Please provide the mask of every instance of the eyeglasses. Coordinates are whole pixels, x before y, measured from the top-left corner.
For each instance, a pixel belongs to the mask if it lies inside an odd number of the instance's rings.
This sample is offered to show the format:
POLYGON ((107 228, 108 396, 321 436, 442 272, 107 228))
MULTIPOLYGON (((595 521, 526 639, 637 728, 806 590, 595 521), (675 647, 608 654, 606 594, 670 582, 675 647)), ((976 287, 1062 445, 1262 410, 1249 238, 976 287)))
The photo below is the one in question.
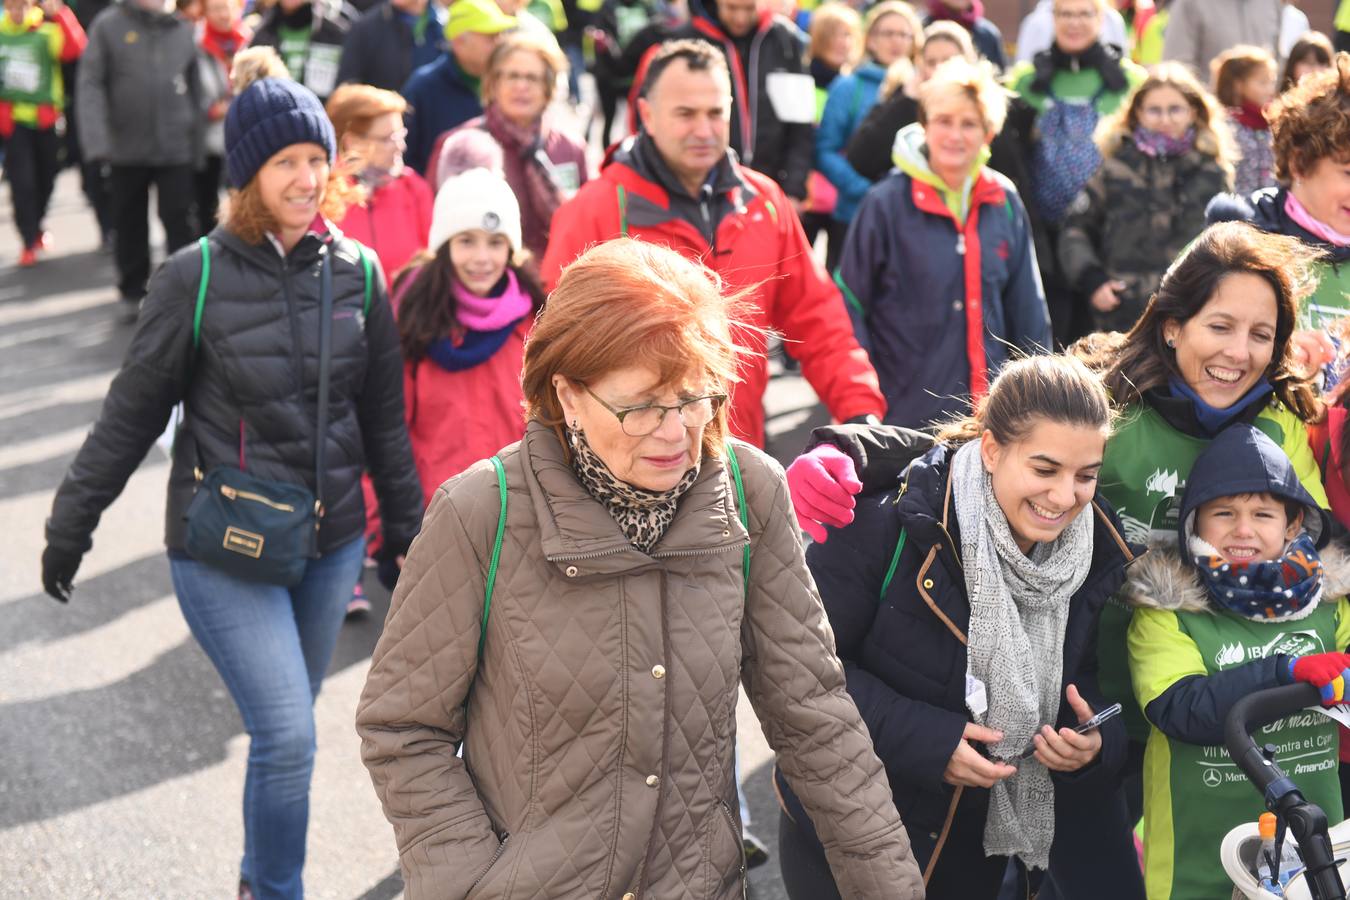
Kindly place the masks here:
POLYGON ((1057 10, 1053 11, 1053 18, 1063 21, 1078 21, 1085 22, 1098 18, 1098 13, 1094 10, 1057 10))
POLYGON ((1191 107, 1187 105, 1173 105, 1165 107, 1145 106, 1139 109, 1139 116, 1154 119, 1168 118, 1175 119, 1182 119, 1191 113, 1191 107))
POLYGON ((406 146, 407 129, 398 129, 385 136, 366 135, 365 139, 377 144, 383 144, 389 146, 406 146))
POLYGON ((536 73, 516 72, 509 71, 501 73, 498 77, 501 81, 508 84, 514 82, 523 83, 532 86, 544 86, 547 82, 547 77, 536 73))
POLYGON ((894 29, 882 29, 873 31, 870 36, 885 40, 900 40, 913 41, 913 34, 909 31, 894 29))
POLYGON ((626 409, 616 408, 598 396, 583 384, 583 390, 617 418, 624 433, 632 437, 642 437, 651 434, 661 427, 668 413, 676 411, 685 428, 696 428, 705 426, 714 418, 727 398, 726 394, 712 394, 687 400, 675 406, 652 404, 626 409))

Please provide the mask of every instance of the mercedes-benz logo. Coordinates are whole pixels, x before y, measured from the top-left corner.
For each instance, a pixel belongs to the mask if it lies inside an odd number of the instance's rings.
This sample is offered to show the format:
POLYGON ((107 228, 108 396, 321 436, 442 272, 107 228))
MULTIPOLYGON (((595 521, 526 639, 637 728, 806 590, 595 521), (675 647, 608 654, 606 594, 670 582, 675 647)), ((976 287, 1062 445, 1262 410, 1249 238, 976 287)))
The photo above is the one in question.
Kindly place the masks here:
POLYGON ((1216 768, 1207 768, 1202 777, 1204 784, 1209 787, 1217 787, 1223 782, 1223 776, 1216 768))

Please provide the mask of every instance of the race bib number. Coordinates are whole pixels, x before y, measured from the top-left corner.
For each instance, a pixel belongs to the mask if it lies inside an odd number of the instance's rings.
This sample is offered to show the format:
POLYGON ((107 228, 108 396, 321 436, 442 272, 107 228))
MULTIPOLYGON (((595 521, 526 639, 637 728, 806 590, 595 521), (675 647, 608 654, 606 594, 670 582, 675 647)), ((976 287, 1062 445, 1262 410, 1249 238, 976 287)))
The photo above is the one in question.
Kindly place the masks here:
POLYGON ((775 114, 780 122, 787 124, 810 124, 814 121, 815 107, 815 86, 811 75, 786 72, 772 72, 766 77, 766 90, 775 114))
POLYGON ((41 86, 41 69, 39 64, 30 60, 15 58, 6 58, 0 73, 0 83, 4 88, 15 92, 32 94, 38 92, 41 86))
POLYGON ((330 47, 312 44, 305 66, 303 83, 319 96, 325 97, 332 93, 336 85, 341 51, 341 47, 330 47))

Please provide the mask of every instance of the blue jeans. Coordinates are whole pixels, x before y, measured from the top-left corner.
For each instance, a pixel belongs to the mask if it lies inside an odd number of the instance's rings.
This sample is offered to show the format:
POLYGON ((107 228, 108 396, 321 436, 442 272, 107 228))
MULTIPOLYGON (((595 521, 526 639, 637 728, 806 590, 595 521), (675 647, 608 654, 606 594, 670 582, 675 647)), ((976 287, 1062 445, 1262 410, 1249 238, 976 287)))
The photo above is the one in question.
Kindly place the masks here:
POLYGON ((171 575, 179 603, 192 633, 214 665, 234 699, 251 739, 243 799, 245 846, 240 872, 258 898, 301 898, 310 784, 315 751, 313 704, 334 649, 352 587, 360 573, 364 542, 358 538, 309 563, 300 585, 288 588, 240 580, 216 568, 175 553, 170 556, 171 575))

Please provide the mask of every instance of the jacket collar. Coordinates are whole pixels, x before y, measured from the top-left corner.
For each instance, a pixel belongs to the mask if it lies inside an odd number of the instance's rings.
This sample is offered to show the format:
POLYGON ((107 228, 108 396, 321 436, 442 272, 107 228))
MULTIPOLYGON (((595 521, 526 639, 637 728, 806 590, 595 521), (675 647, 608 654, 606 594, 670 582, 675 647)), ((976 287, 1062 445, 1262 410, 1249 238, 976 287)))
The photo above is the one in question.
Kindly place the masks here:
POLYGON ((607 511, 587 493, 564 458, 563 448, 553 429, 536 422, 530 422, 521 443, 524 475, 539 525, 543 555, 562 569, 577 568, 579 576, 612 575, 654 565, 657 558, 729 551, 744 546, 750 538, 739 520, 729 476, 721 462, 705 458, 694 485, 681 497, 674 520, 649 555, 633 546, 607 511))
MULTIPOLYGON (((954 579, 964 577, 960 555, 959 529, 953 502, 951 476, 951 448, 939 444, 910 465, 904 476, 900 495, 896 498, 901 523, 911 536, 938 548, 938 554, 954 579)), ((1090 588, 1111 569, 1128 566, 1145 553, 1144 548, 1127 542, 1108 512, 1110 508, 1099 491, 1083 514, 1094 515, 1093 560, 1081 593, 1090 588)), ((953 617, 954 621, 967 621, 968 609, 959 617, 953 617)), ((964 596, 964 581, 959 595, 964 596)))
MULTIPOLYGON (((1193 566, 1182 559, 1174 542, 1152 545, 1147 554, 1129 570, 1124 595, 1129 606, 1178 612, 1216 612, 1193 566)), ((1332 543, 1319 552, 1324 574, 1323 598, 1331 602, 1350 593, 1350 556, 1345 549, 1332 543)))
POLYGON ((277 272, 278 262, 283 262, 288 267, 302 267, 311 263, 317 258, 322 248, 336 244, 342 236, 335 226, 330 225, 328 234, 320 234, 310 230, 284 258, 279 255, 276 248, 267 237, 255 244, 248 243, 222 225, 218 225, 210 234, 211 239, 227 247, 251 264, 272 273, 277 272))

